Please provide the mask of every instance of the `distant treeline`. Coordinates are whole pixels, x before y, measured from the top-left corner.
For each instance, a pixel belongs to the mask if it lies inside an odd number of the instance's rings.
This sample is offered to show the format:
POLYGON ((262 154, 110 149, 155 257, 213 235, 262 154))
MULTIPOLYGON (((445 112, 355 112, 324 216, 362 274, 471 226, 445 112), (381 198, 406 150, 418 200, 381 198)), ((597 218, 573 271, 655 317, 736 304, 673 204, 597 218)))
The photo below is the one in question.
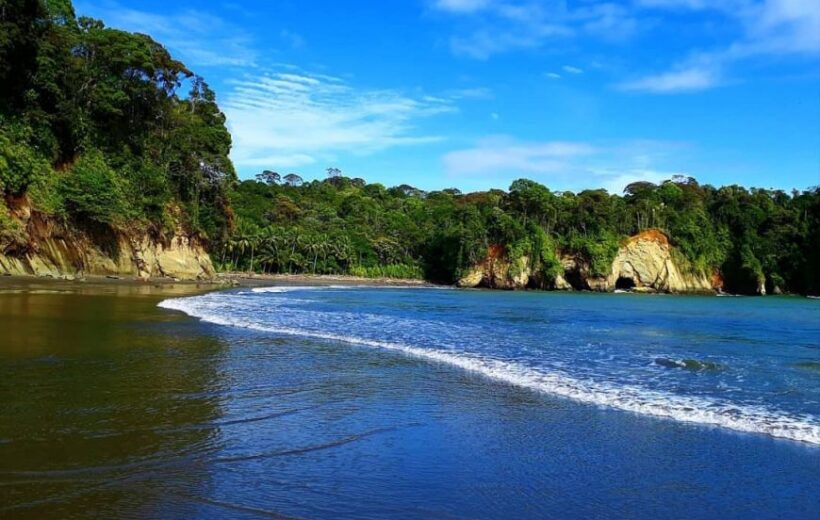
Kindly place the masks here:
POLYGON ((8 207, 25 206, 51 218, 94 229, 137 228, 163 235, 180 227, 222 243, 231 225, 227 191, 236 177, 228 155, 232 141, 208 84, 148 36, 107 28, 98 20, 76 17, 70 0, 0 0, 0 248, 4 252, 25 252, 27 237, 21 226, 8 216, 8 207))
POLYGON ((455 189, 425 192, 408 185, 391 188, 341 176, 339 171, 331 168, 328 180, 303 183, 296 175, 286 178, 272 172, 261 173, 255 181, 240 182, 230 196, 238 222, 234 234, 214 253, 223 268, 275 273, 344 273, 370 275, 423 277, 440 282, 454 282, 466 269, 485 259, 491 246, 502 246, 509 258, 529 257, 533 270, 551 278, 561 271, 558 253, 577 255, 589 262, 594 274, 607 274, 622 239, 646 229, 660 229, 670 237, 680 265, 691 272, 722 273, 729 291, 752 293, 763 282, 769 289, 803 293, 820 293, 820 188, 799 192, 701 185, 693 178, 676 177, 658 185, 642 181, 627 186, 623 195, 612 195, 603 190, 587 190, 579 193, 555 192, 529 179, 516 180, 507 191, 496 190, 464 194, 455 189))

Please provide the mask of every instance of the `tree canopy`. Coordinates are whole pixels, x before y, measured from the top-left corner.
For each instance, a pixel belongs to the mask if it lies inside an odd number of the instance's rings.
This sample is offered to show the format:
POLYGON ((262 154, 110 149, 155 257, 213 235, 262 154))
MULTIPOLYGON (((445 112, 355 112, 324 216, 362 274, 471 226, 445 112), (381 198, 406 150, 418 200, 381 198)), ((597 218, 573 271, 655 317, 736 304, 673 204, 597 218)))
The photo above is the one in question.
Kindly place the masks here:
POLYGON ((722 272, 729 290, 752 293, 761 283, 795 292, 818 292, 820 288, 814 266, 820 265, 820 188, 787 194, 782 191, 701 185, 693 178, 676 177, 660 184, 643 182, 627 185, 623 197, 600 190, 557 193, 528 178, 514 181, 507 192, 499 190, 464 194, 455 190, 425 192, 406 184, 391 188, 338 176, 321 181, 281 185, 247 181, 239 183, 231 197, 245 249, 237 247, 236 235, 223 244, 222 258, 226 267, 273 272, 353 273, 380 275, 398 273, 452 283, 469 268, 485 259, 491 247, 500 247, 509 257, 528 257, 532 263, 531 268, 548 279, 561 271, 557 254, 578 256, 589 262, 595 275, 607 273, 622 240, 645 229, 659 229, 669 237, 683 268, 700 273, 722 272), (252 242, 255 258, 253 267, 249 263, 252 242))
POLYGON ((231 224, 227 192, 236 175, 228 156, 231 144, 224 117, 216 105, 214 93, 206 83, 149 36, 108 28, 99 20, 75 16, 70 0, 2 0, 0 22, 0 190, 5 198, 26 196, 33 209, 81 225, 91 222, 121 227, 134 226, 168 230, 179 226, 218 242, 225 239, 231 224))

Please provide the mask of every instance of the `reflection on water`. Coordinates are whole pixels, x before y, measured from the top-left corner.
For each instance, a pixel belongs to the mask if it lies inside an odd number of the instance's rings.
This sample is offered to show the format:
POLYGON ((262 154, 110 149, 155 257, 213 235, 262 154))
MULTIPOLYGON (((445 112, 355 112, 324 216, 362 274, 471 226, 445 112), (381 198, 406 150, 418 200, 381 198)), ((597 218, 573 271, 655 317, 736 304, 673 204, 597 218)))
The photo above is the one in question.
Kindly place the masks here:
POLYGON ((203 323, 155 306, 169 295, 200 290, 192 287, 138 289, 53 284, 0 295, 0 518, 522 518, 657 517, 718 518, 770 517, 809 518, 817 512, 816 490, 820 480, 820 451, 815 447, 582 406, 502 384, 444 365, 330 341, 290 338, 203 323))
MULTIPOLYGON (((111 518, 133 515, 154 517, 175 494, 208 487, 210 475, 201 458, 219 448, 221 442, 217 421, 222 414, 220 396, 212 391, 219 386, 219 364, 226 345, 217 338, 199 333, 172 316, 156 322, 156 289, 133 286, 107 286, 100 288, 72 284, 59 288, 60 293, 46 293, 37 288, 0 294, 0 330, 4 331, 0 353, 0 516, 39 518, 78 515, 91 504, 102 506, 98 511, 111 518)), ((174 294, 190 292, 187 288, 174 294)))

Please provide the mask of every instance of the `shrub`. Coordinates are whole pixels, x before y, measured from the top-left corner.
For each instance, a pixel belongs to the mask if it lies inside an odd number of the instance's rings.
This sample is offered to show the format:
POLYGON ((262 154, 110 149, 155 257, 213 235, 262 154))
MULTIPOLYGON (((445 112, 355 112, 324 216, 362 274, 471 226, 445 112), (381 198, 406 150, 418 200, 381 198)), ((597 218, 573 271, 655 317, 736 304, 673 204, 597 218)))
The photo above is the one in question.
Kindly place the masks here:
POLYGON ((107 164, 99 151, 91 151, 82 156, 75 164, 69 173, 61 179, 60 188, 61 195, 65 202, 65 206, 69 214, 80 219, 114 226, 124 224, 131 213, 126 204, 121 180, 107 164))

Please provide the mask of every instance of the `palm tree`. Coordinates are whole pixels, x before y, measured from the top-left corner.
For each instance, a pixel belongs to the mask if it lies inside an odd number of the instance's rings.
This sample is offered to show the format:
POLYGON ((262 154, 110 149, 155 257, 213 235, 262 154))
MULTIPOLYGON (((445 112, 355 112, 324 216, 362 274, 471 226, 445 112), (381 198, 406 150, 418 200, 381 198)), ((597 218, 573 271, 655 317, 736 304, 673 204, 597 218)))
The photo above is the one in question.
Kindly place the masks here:
POLYGON ((353 248, 350 240, 348 236, 344 235, 337 238, 330 243, 330 251, 336 259, 340 266, 346 271, 348 270, 352 256, 353 248))
POLYGON ((271 266, 278 266, 279 254, 275 246, 271 243, 266 243, 260 247, 259 254, 259 261, 263 268, 263 272, 267 273, 271 271, 271 266))
POLYGON ((250 249, 250 255, 249 274, 253 269, 255 250, 258 244, 258 228, 254 225, 240 220, 236 234, 236 245, 240 252, 240 256, 244 256, 246 251, 250 249))
POLYGON ((264 249, 266 261, 262 262, 268 265, 273 264, 280 266, 281 264, 280 260, 281 254, 282 237, 280 236, 281 230, 272 226, 268 226, 262 230, 259 239, 260 243, 259 247, 264 249))
POLYGON ((327 235, 311 235, 306 246, 307 252, 313 256, 313 262, 312 271, 315 275, 316 273, 319 254, 325 255, 329 244, 329 241, 327 235))

